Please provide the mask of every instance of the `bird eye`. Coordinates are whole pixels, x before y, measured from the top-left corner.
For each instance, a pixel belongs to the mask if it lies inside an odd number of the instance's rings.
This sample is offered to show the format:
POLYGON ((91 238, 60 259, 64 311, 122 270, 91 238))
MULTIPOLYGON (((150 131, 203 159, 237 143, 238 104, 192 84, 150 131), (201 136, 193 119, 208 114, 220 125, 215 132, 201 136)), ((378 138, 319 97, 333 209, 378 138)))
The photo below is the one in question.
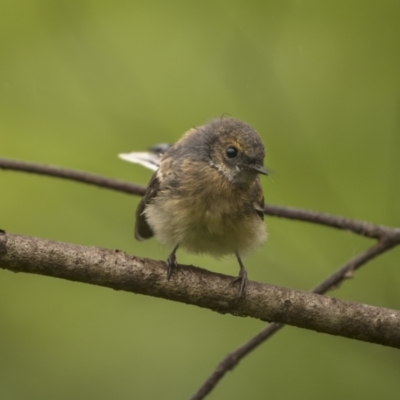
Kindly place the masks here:
POLYGON ((226 155, 230 158, 234 158, 236 157, 238 153, 238 149, 235 147, 232 146, 228 147, 226 151, 226 155))

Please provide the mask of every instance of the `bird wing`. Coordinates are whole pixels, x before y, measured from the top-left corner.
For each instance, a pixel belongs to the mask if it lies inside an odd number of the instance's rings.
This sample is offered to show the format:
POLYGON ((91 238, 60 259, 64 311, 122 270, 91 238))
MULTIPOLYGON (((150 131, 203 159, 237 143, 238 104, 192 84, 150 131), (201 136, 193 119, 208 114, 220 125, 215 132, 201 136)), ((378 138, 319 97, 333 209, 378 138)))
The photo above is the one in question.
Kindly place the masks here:
POLYGON ((144 212, 149 202, 156 196, 159 191, 160 187, 160 181, 157 172, 155 172, 152 177, 149 183, 145 193, 138 205, 136 211, 135 234, 135 238, 138 240, 142 240, 151 238, 154 234, 145 217, 144 212))
POLYGON ((254 208, 256 212, 263 221, 264 219, 264 197, 261 184, 259 179, 257 178, 253 187, 255 192, 255 197, 254 208))
POLYGON ((157 172, 160 166, 161 157, 173 144, 163 143, 150 147, 148 152, 142 152, 120 153, 118 157, 126 161, 139 164, 151 170, 155 171, 149 183, 145 193, 138 205, 136 211, 135 234, 135 238, 138 240, 142 240, 150 238, 155 235, 148 223, 144 214, 147 205, 157 194, 160 188, 160 180, 157 172))

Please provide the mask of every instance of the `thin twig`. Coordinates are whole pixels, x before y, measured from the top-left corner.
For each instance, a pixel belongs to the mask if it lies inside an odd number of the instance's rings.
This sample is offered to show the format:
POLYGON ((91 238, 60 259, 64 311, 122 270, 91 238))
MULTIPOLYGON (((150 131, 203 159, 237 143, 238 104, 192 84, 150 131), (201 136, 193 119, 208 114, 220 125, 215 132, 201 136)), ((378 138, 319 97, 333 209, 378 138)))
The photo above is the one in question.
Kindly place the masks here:
POLYGON ((367 263, 376 257, 388 251, 400 243, 400 235, 397 233, 394 234, 382 239, 366 250, 356 256, 336 271, 329 277, 312 289, 312 293, 324 294, 333 289, 337 288, 340 283, 347 279, 352 278, 354 272, 367 263))
MULTIPOLYGON (((232 370, 239 364, 241 360, 263 343, 275 333, 286 325, 283 324, 272 323, 232 353, 227 356, 221 361, 213 372, 201 386, 197 392, 191 398, 191 400, 200 400, 205 398, 216 386, 228 371, 232 370)), ((377 256, 389 250, 399 244, 399 238, 393 237, 380 241, 365 251, 359 254, 351 260, 338 269, 329 277, 312 289, 312 293, 324 294, 336 287, 345 280, 350 278, 356 270, 370 261, 377 256)))
POLYGON ((204 399, 216 386, 226 374, 229 371, 235 368, 239 363, 246 356, 275 333, 285 326, 284 324, 271 323, 255 336, 248 341, 233 352, 229 354, 221 361, 213 372, 201 386, 196 393, 192 396, 190 400, 197 400, 204 399))
POLYGON ((95 174, 55 166, 15 160, 0 158, 0 169, 7 170, 19 171, 60 178, 71 180, 113 190, 136 195, 144 195, 146 188, 141 185, 137 185, 115 179, 109 178, 95 174))
POLYGON ((336 216, 325 213, 321 213, 313 211, 284 206, 271 205, 267 204, 264 208, 264 213, 268 215, 288 219, 297 220, 305 222, 309 222, 343 230, 347 230, 365 237, 371 238, 380 239, 391 233, 395 228, 378 225, 363 221, 356 220, 340 216, 336 216))
MULTIPOLYGON (((343 230, 347 230, 366 237, 380 239, 393 231, 395 228, 388 227, 338 216, 301 209, 267 204, 264 208, 264 212, 266 215, 296 220, 327 226, 343 230)), ((56 166, 46 165, 29 162, 25 162, 3 158, 0 158, 0 169, 26 172, 72 180, 135 195, 143 195, 146 189, 145 187, 118 180, 84 172, 63 168, 56 166)))

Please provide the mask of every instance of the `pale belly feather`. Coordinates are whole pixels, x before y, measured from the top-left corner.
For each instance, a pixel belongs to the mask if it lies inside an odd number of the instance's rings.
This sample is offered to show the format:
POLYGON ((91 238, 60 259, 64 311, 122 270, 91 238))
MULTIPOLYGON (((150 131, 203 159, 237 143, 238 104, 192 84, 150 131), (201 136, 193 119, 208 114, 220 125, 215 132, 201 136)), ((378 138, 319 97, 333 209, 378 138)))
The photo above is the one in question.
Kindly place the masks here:
POLYGON ((232 204, 228 202, 211 202, 207 204, 196 198, 165 199, 161 194, 154 203, 148 205, 145 212, 147 220, 154 232, 157 239, 172 248, 178 245, 190 252, 197 253, 207 253, 218 257, 237 252, 242 255, 260 246, 266 239, 266 233, 265 224, 256 213, 248 214, 231 214, 232 204))

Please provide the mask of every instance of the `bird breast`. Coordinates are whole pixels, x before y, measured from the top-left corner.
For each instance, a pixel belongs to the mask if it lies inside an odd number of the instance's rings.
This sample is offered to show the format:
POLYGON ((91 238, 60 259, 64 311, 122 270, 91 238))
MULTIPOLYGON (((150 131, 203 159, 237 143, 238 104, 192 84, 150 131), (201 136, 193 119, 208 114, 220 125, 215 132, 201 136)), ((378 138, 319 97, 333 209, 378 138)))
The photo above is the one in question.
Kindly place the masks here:
POLYGON ((177 245, 194 253, 207 253, 217 256, 221 256, 237 252, 241 254, 246 253, 264 242, 266 237, 265 226, 263 222, 254 210, 254 200, 252 191, 237 188, 233 185, 218 171, 208 166, 203 170, 197 165, 182 165, 180 170, 181 174, 170 178, 170 185, 167 177, 163 177, 163 186, 159 193, 147 207, 145 211, 146 218, 159 241, 173 248, 177 245))

